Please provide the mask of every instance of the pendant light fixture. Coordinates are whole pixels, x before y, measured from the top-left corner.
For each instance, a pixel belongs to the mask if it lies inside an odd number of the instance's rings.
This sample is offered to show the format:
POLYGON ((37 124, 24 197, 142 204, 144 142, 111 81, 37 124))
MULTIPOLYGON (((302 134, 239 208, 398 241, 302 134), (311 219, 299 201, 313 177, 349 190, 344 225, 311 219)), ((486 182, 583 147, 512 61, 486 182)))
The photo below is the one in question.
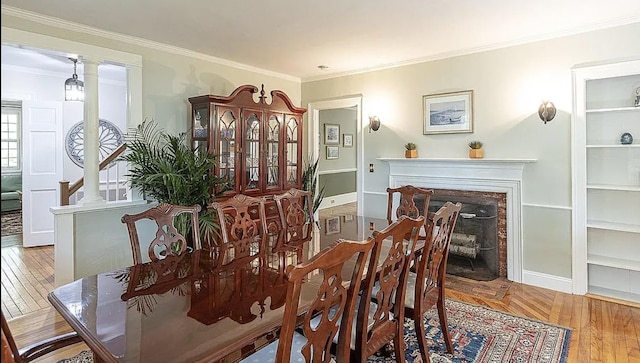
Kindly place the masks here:
POLYGON ((74 64, 74 69, 72 77, 65 81, 65 101, 84 101, 84 83, 78 79, 78 77, 76 73, 76 69, 77 59, 69 58, 74 64))

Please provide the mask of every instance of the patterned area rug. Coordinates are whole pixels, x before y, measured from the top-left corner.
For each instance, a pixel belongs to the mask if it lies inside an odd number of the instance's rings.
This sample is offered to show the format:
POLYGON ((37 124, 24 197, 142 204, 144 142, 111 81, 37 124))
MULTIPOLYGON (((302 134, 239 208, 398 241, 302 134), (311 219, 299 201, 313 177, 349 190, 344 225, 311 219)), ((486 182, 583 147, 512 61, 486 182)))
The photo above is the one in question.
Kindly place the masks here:
MULTIPOLYGON (((509 314, 479 306, 447 299, 445 304, 450 332, 455 354, 448 354, 441 333, 437 310, 433 308, 425 314, 427 329, 427 336, 432 341, 429 345, 431 363, 446 362, 506 362, 557 363, 566 362, 571 330, 567 328, 509 314)), ((405 323, 405 354, 408 362, 422 363, 412 320, 407 319, 405 323)), ((368 362, 395 362, 392 352, 390 357, 376 356, 368 362)))
POLYGON ((2 213, 0 217, 1 231, 1 236, 7 236, 14 235, 22 233, 22 220, 21 211, 13 211, 11 212, 6 212, 2 213))
MULTIPOLYGON (((447 362, 462 363, 501 362, 560 363, 566 362, 570 335, 570 329, 526 318, 519 317, 483 307, 447 299, 446 304, 448 321, 455 354, 447 354, 445 345, 440 328, 437 311, 435 307, 425 314, 427 325, 427 336, 431 338, 430 349, 431 362, 438 363, 447 362)), ((422 363, 412 320, 407 319, 405 325, 405 351, 407 362, 422 363)), ((84 351, 78 356, 57 362, 59 363, 92 363, 92 357, 90 351, 84 351)), ((370 358, 368 362, 396 362, 391 352, 390 356, 381 354, 370 358)))

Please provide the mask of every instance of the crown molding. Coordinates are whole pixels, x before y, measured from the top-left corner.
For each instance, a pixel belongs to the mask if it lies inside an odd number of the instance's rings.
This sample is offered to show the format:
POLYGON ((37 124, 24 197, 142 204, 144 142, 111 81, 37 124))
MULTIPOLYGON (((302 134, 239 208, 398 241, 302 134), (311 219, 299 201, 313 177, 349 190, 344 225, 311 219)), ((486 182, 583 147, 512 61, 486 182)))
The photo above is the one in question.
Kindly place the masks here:
POLYGON ((613 20, 579 28, 575 28, 571 30, 561 31, 523 38, 516 40, 505 42, 490 44, 483 46, 461 50, 459 51, 442 53, 420 58, 390 63, 377 66, 354 70, 301 78, 303 83, 308 82, 324 80, 346 76, 355 75, 364 73, 389 69, 451 58, 516 46, 541 41, 548 40, 600 30, 637 23, 640 23, 640 15, 631 15, 633 16, 624 17, 613 20))
POLYGON ((11 16, 45 25, 54 27, 70 31, 83 33, 108 39, 178 55, 185 56, 242 70, 261 74, 300 83, 302 79, 290 75, 271 71, 248 65, 212 56, 186 49, 165 44, 145 39, 108 31, 85 25, 47 16, 13 7, 1 5, 1 14, 11 16))

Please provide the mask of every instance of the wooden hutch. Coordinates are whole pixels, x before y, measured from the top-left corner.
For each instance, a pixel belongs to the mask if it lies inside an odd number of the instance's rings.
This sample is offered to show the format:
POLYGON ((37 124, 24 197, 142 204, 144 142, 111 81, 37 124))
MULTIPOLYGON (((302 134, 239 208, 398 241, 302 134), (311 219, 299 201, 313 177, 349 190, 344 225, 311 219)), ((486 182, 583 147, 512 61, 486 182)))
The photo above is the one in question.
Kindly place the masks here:
POLYGON ((275 90, 270 92, 272 102, 268 103, 263 84, 255 101, 254 96, 260 90, 254 85, 244 85, 239 87, 228 96, 206 95, 189 98, 191 106, 192 138, 192 148, 201 147, 218 156, 218 162, 213 171, 214 174, 227 180, 232 189, 222 192, 217 198, 227 198, 237 194, 256 196, 279 194, 291 188, 301 188, 303 167, 302 152, 302 118, 307 109, 294 106, 289 97, 283 91, 275 90))

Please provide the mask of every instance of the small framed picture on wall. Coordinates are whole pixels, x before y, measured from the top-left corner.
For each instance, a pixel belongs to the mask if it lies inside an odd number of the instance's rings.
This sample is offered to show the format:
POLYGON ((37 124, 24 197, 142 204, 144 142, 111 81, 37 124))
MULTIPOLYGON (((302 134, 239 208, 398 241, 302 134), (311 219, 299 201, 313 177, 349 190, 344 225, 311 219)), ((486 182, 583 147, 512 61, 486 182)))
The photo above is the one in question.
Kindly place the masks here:
POLYGON ((344 134, 343 137, 343 147, 353 147, 353 134, 344 134))
POLYGON ((326 219, 325 226, 325 235, 330 235, 340 233, 341 229, 341 225, 340 216, 337 216, 326 219))
POLYGON ((326 145, 338 145, 340 141, 339 139, 340 131, 340 126, 337 124, 324 124, 324 131, 325 137, 324 141, 326 145))
POLYGON ((329 160, 334 159, 338 159, 339 157, 339 147, 337 146, 327 146, 326 149, 326 159, 329 160))

